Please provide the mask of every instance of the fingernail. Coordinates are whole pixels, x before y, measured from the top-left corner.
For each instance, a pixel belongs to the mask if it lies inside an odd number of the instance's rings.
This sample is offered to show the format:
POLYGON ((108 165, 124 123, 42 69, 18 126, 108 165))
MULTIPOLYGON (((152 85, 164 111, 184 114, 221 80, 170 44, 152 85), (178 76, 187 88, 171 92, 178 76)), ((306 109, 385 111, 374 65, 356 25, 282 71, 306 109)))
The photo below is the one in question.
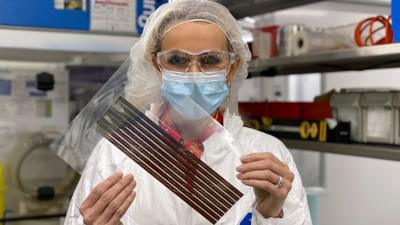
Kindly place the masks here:
POLYGON ((128 174, 124 177, 126 177, 126 179, 133 179, 134 178, 132 174, 128 174))
POLYGON ((242 168, 241 164, 240 166, 237 166, 236 169, 239 173, 242 168))
POLYGON ((113 176, 118 177, 122 177, 123 175, 124 174, 120 171, 118 171, 114 173, 113 176))
POLYGON ((240 160, 243 161, 247 160, 249 157, 248 155, 245 155, 241 157, 240 160))
POLYGON ((241 179, 241 175, 239 174, 236 175, 237 179, 241 179))

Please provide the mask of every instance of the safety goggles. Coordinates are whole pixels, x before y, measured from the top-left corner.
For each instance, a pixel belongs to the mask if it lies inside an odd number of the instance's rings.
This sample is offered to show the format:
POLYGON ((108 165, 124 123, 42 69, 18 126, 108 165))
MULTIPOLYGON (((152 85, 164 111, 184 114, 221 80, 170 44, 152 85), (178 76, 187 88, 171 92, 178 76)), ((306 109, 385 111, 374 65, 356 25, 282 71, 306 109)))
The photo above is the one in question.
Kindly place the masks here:
POLYGON ((194 65, 196 67, 195 71, 206 73, 210 73, 220 71, 228 71, 230 67, 234 62, 235 58, 235 54, 230 52, 210 50, 206 50, 198 52, 192 52, 181 50, 165 50, 157 53, 157 62, 160 67, 161 71, 171 71, 183 73, 189 72, 194 65))

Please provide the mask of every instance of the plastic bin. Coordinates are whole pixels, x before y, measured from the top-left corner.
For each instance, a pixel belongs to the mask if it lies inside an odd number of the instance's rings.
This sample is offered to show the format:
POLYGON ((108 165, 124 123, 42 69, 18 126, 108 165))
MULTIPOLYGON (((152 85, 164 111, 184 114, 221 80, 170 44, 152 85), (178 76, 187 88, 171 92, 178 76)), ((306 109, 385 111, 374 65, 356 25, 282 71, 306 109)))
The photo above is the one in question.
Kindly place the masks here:
POLYGON ((332 118, 332 109, 329 103, 330 102, 311 102, 309 103, 307 102, 302 104, 302 119, 305 120, 324 120, 328 118, 332 118))
POLYGON ((394 118, 393 97, 394 93, 390 92, 384 92, 380 93, 364 93, 361 99, 361 103, 363 114, 363 142, 378 143, 394 144, 394 118))
POLYGON ((362 133, 363 129, 362 116, 362 110, 360 104, 361 93, 334 93, 331 98, 331 104, 334 117, 335 118, 340 121, 347 122, 351 122, 351 141, 362 142, 362 133))
POLYGON ((271 104, 270 102, 271 117, 272 119, 281 120, 301 120, 302 118, 302 112, 301 103, 280 102, 272 102, 271 104))
POLYGON ((255 118, 270 117, 270 106, 268 102, 240 102, 239 105, 239 112, 241 116, 251 118, 255 118))

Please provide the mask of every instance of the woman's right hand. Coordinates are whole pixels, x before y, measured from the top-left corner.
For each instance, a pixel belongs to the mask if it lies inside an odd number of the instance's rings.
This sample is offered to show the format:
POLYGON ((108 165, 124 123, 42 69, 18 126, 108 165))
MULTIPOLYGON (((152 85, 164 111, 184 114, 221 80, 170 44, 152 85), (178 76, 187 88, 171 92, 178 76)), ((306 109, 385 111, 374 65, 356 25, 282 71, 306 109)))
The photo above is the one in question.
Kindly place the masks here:
POLYGON ((83 218, 85 225, 120 225, 120 220, 126 212, 136 196, 136 192, 133 191, 136 185, 133 175, 129 174, 124 177, 122 172, 116 172, 105 180, 98 184, 80 206, 80 212, 83 218))

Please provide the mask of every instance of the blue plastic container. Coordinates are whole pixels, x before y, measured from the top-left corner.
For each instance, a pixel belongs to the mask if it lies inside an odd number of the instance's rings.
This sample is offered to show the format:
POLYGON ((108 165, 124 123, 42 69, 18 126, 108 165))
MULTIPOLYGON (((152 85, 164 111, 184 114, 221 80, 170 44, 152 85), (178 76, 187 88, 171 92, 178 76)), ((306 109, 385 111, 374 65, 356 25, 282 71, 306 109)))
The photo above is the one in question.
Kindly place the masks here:
POLYGON ((396 42, 400 42, 400 0, 393 0, 391 1, 392 11, 392 24, 394 32, 394 41, 396 42))

